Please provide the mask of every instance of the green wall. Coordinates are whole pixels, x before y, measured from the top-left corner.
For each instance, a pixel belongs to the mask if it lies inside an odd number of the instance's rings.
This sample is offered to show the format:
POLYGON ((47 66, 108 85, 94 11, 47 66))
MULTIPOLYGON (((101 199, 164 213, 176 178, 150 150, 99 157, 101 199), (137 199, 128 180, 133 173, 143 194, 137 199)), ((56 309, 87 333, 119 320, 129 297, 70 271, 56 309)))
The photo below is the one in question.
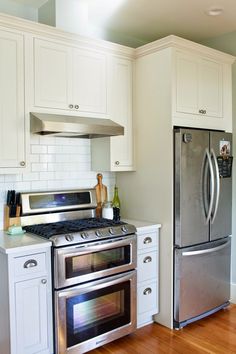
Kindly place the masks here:
MULTIPOLYGON (((233 137, 234 141, 233 152, 234 157, 233 170, 233 209, 232 216, 233 220, 232 229, 232 283, 236 283, 236 61, 233 65, 232 79, 233 83, 232 85, 233 87, 232 97, 233 99, 233 137)), ((208 39, 201 43, 202 44, 212 48, 217 49, 232 55, 236 56, 236 32, 232 32, 218 37, 208 39)))

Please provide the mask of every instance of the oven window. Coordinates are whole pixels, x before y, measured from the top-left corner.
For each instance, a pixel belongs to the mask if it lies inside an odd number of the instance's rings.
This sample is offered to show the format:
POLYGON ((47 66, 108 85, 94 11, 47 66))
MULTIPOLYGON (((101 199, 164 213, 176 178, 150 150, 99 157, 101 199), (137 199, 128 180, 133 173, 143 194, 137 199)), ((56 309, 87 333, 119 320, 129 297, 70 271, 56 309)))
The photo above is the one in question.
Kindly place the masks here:
POLYGON ((126 246, 114 248, 107 250, 80 255, 67 257, 65 261, 66 273, 66 279, 70 278, 83 275, 90 274, 94 272, 105 270, 110 268, 114 268, 122 265, 129 264, 131 261, 130 257, 131 257, 130 253, 131 245, 126 245, 126 246))
POLYGON ((67 347, 70 347, 107 332, 127 324, 131 322, 130 309, 130 282, 126 281, 115 285, 111 285, 104 288, 76 296, 70 298, 66 300, 67 328, 67 347))

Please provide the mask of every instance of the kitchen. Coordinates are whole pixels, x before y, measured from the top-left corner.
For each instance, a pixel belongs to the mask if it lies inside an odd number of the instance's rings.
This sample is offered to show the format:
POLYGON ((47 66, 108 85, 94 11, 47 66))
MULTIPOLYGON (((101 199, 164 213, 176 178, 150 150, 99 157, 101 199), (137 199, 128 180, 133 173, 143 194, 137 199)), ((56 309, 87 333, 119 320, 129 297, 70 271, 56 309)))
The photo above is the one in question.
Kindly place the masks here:
MULTIPOLYGON (((150 193, 149 202, 150 203, 148 216, 144 215, 138 215, 138 211, 132 206, 129 206, 129 211, 125 210, 129 204, 125 199, 129 197, 126 188, 130 189, 129 181, 130 177, 133 173, 119 174, 115 174, 114 171, 122 170, 124 166, 128 169, 133 170, 130 166, 130 156, 131 148, 129 144, 132 142, 130 136, 122 145, 114 140, 110 141, 105 140, 103 141, 106 146, 95 146, 99 143, 94 139, 91 144, 86 140, 65 138, 65 140, 59 138, 40 136, 31 136, 31 149, 30 153, 31 165, 31 172, 24 174, 18 173, 14 175, 7 172, 5 176, 1 176, 5 191, 8 189, 15 189, 20 191, 58 189, 63 185, 64 189, 91 187, 95 185, 95 180, 96 172, 90 171, 90 148, 92 152, 92 164, 94 164, 94 171, 107 170, 102 164, 109 164, 109 169, 114 172, 103 172, 104 178, 104 183, 109 186, 111 195, 116 180, 119 187, 120 196, 123 203, 123 210, 124 214, 133 219, 148 219, 156 223, 160 221, 156 216, 152 216, 152 212, 157 204, 153 205, 152 191, 146 192, 150 193), (102 158, 98 156, 99 148, 110 156, 102 158), (121 163, 110 166, 111 158, 121 163), (122 178, 124 178, 127 187, 123 186, 122 178), (121 157, 116 157, 120 153, 121 157)), ((36 108, 41 107, 41 111, 45 113, 50 106, 58 104, 52 94, 52 92, 57 94, 56 100, 66 93, 59 90, 61 87, 60 82, 53 86, 48 80, 48 73, 51 72, 57 77, 59 77, 57 70, 53 61, 53 56, 58 48, 62 54, 61 60, 74 60, 78 52, 64 51, 65 47, 54 44, 55 51, 51 55, 47 72, 44 72, 44 67, 43 54, 48 53, 52 44, 48 39, 45 44, 43 36, 46 34, 41 32, 43 28, 32 24, 33 28, 37 33, 34 45, 34 49, 37 54, 34 65, 38 69, 36 75, 37 85, 32 87, 32 81, 33 69, 31 60, 29 55, 25 57, 28 70, 26 72, 27 76, 26 81, 26 97, 31 103, 30 111, 34 112, 36 108), (37 94, 35 97, 30 97, 35 90, 37 94), (38 60, 40 54, 42 60, 38 60)), ((114 115, 120 115, 120 110, 125 109, 126 117, 131 114, 129 105, 125 100, 127 94, 132 95, 130 84, 130 76, 124 76, 130 74, 130 60, 128 57, 133 61, 132 49, 123 48, 116 52, 116 47, 107 46, 114 51, 115 55, 121 56, 121 50, 125 58, 120 59, 111 63, 112 73, 114 73, 110 84, 114 83, 113 96, 110 101, 113 119, 117 120, 120 118, 114 115), (114 95, 124 97, 124 105, 120 107, 115 106, 114 95), (114 86, 120 76, 124 86, 114 86)), ((94 109, 99 117, 104 116, 104 96, 100 90, 98 106, 95 100, 96 106, 91 108, 91 102, 86 102, 86 97, 88 93, 84 96, 83 111, 87 111, 94 109)), ((171 176, 170 163, 164 159, 170 149, 170 145, 166 135, 161 142, 166 155, 162 154, 157 156, 162 156, 161 165, 165 164, 167 179, 171 176)), ((64 33, 60 33, 56 40, 57 32, 47 29, 53 37, 53 41, 59 41, 63 40, 64 33)), ((28 53, 31 54, 32 47, 30 36, 26 34, 26 41, 28 53)), ((100 69, 103 73, 102 55, 96 55, 96 59, 100 69)), ((3 25, 9 29, 12 25, 11 21, 6 18, 1 21, 3 25)), ((167 228, 170 221, 160 216, 163 228, 167 228)), ((77 92, 70 94, 69 100, 74 98, 72 96, 78 97, 78 92, 81 92, 81 87, 76 87, 77 92)), ((89 92, 91 97, 95 97, 98 87, 96 90, 89 92)), ((133 199, 134 205, 137 204, 137 193, 133 193, 136 194, 133 199)), ((176 38, 171 38, 172 42, 167 45, 175 45, 176 38)), ((166 77, 168 77, 169 68, 166 65, 165 70, 166 77)), ((15 25, 19 29, 21 25, 19 19, 15 25)), ((143 152, 138 150, 138 151, 137 161, 143 152)), ((22 152, 22 144, 21 143, 19 150, 19 156, 22 152)), ((120 125, 130 124, 130 119, 120 125)), ((5 192, 1 201, 5 204, 5 192)), ((72 111, 71 115, 76 115, 75 111, 76 107, 72 111)), ((5 135, 5 144, 9 144, 5 135)), ((68 85, 68 90, 70 89, 71 80, 68 85)), ((59 80, 64 80, 63 74, 59 80)), ((62 107, 55 106, 59 109, 65 109, 62 107)), ((80 69, 75 67, 74 72, 80 69)), ((75 107, 78 103, 72 102, 75 107)), ((24 158, 18 161, 25 162, 24 158)), ((163 203, 165 202, 164 198, 161 198, 163 203)), ((74 37, 69 40, 75 41, 74 37)), ((163 96, 164 92, 165 85, 163 86, 163 96)), ((153 161, 149 155, 150 162, 153 161)), ((184 43, 179 43, 179 45, 184 45, 184 43)), ((131 130, 126 130, 129 134, 131 130)), ((30 138, 26 136, 26 141, 30 138)), ((25 144, 27 149, 29 144, 25 144)), ((21 76, 19 82, 23 79, 21 76)), ((26 102, 26 108, 29 103, 26 102)), ((72 81, 72 86, 75 85, 72 81)))

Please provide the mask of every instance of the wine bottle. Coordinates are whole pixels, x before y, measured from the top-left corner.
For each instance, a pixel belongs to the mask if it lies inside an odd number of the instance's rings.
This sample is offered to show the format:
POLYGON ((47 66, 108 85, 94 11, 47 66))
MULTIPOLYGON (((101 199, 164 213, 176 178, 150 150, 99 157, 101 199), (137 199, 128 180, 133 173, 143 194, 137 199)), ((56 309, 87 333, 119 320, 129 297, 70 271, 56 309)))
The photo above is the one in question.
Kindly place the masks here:
POLYGON ((113 220, 118 221, 120 220, 120 201, 118 193, 118 188, 115 184, 114 191, 114 196, 112 201, 113 213, 113 220))

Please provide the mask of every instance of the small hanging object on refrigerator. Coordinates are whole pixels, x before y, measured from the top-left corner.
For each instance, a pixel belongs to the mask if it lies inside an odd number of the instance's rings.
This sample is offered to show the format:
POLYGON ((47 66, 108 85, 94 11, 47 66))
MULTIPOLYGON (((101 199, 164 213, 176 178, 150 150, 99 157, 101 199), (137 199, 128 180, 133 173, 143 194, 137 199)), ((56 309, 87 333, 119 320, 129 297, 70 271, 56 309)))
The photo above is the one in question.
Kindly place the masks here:
POLYGON ((120 201, 118 193, 118 188, 115 184, 114 191, 114 195, 112 203, 113 209, 113 220, 118 221, 120 220, 120 201))
POLYGON ((100 218, 101 216, 102 218, 102 209, 103 203, 107 202, 107 188, 106 186, 102 184, 102 179, 103 177, 101 173, 98 173, 97 176, 98 183, 97 184, 95 187, 97 203, 96 213, 96 217, 100 218))

